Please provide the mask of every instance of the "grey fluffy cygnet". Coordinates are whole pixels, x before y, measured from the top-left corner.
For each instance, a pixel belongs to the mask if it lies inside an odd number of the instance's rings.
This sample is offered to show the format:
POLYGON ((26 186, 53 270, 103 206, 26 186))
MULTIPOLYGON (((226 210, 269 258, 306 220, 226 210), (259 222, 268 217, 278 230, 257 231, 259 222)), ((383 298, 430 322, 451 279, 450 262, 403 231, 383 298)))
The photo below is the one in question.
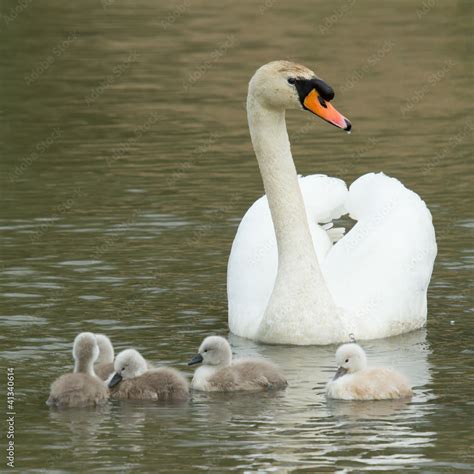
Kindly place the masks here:
POLYGON ((108 380, 108 386, 110 390, 111 398, 117 399, 171 401, 183 401, 188 399, 189 395, 189 385, 185 377, 179 372, 170 368, 156 368, 150 369, 146 361, 139 352, 134 349, 127 349, 118 354, 114 362, 115 374, 108 380))
POLYGON ((51 406, 59 408, 96 406, 105 403, 109 397, 109 392, 104 382, 95 375, 94 368, 94 363, 100 354, 95 335, 91 333, 85 332, 80 334, 74 339, 73 352, 73 357, 75 361, 74 373, 65 374, 54 381, 51 387, 50 395, 46 403, 51 406))
POLYGON ((99 349, 99 356, 94 366, 94 370, 97 376, 104 381, 108 379, 110 375, 114 373, 114 349, 110 339, 106 335, 100 334, 95 334, 97 342, 99 349))
POLYGON ((197 355, 192 358, 188 365, 204 364, 195 371, 191 386, 194 390, 211 391, 254 391, 285 388, 288 382, 279 368, 271 362, 266 360, 253 358, 238 359, 233 361, 231 347, 225 338, 217 336, 209 336, 202 342, 197 355))
POLYGON ((336 362, 338 366, 337 372, 332 380, 327 383, 326 392, 328 398, 347 400, 372 400, 395 399, 410 397, 414 394, 405 376, 394 370, 387 368, 367 368, 367 361, 365 352, 358 344, 350 343, 339 347, 336 352, 336 362))

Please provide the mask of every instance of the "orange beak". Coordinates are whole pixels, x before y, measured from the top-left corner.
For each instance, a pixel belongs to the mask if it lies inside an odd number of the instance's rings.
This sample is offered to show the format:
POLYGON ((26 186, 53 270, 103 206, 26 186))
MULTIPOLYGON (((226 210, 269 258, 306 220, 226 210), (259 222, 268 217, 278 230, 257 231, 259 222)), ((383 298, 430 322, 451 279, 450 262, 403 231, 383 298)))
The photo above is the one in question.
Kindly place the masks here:
POLYGON ((322 98, 314 88, 306 97, 304 101, 304 107, 318 116, 337 127, 349 132, 352 127, 351 122, 341 114, 327 101, 322 98))

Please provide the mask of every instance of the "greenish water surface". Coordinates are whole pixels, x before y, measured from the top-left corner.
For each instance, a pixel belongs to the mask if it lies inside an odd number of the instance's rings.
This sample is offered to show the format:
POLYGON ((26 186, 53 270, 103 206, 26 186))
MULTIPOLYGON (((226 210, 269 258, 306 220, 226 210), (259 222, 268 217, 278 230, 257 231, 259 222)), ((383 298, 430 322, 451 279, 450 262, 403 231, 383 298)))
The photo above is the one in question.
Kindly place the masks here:
MULTIPOLYGON (((1 197, 0 224, 0 342, 2 413, 7 411, 4 393, 8 367, 15 368, 15 463, 19 472, 202 472, 283 472, 294 469, 309 472, 409 471, 437 472, 474 471, 474 366, 474 324, 469 280, 472 276, 472 73, 471 50, 472 2, 468 1, 243 1, 236 2, 123 0, 18 2, 6 0, 0 6, 0 144, 1 197), (237 225, 246 210, 263 192, 249 137, 244 106, 248 80, 259 65, 274 59, 292 59, 313 69, 335 88, 337 109, 351 119, 354 129, 350 137, 305 113, 293 111, 286 114, 294 157, 300 174, 323 173, 350 181, 371 170, 396 176, 423 197, 433 214, 439 249, 429 294, 428 327, 400 337, 363 344, 373 364, 390 365, 406 373, 416 389, 411 402, 344 403, 326 401, 323 387, 334 371, 334 346, 294 348, 262 345, 230 336, 235 354, 269 356, 283 367, 291 384, 286 391, 273 394, 194 395, 189 403, 174 407, 152 404, 112 403, 100 410, 51 411, 45 405, 51 380, 71 368, 71 345, 76 333, 86 330, 108 334, 118 350, 134 346, 153 362, 171 365, 191 375, 186 363, 206 334, 227 335, 226 264, 237 225)), ((2 419, 2 471, 5 467, 6 438, 2 419)))

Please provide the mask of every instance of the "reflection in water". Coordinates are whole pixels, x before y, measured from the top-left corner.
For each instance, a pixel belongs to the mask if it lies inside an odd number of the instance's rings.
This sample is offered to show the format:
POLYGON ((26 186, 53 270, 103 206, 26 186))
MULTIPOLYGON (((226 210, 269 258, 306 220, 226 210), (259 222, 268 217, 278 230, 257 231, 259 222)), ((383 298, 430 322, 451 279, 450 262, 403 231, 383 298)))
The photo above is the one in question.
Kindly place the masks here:
MULTIPOLYGON (((415 387, 415 395, 412 400, 400 400, 369 402, 350 402, 326 400, 324 393, 326 382, 335 374, 334 355, 336 346, 308 347, 259 346, 252 342, 232 336, 231 341, 238 355, 260 354, 270 358, 282 366, 289 377, 285 408, 273 414, 273 422, 279 427, 285 427, 279 436, 290 437, 291 443, 287 443, 284 457, 279 451, 279 459, 291 465, 299 462, 302 446, 311 451, 313 459, 325 460, 330 467, 338 458, 350 455, 354 448, 354 443, 359 446, 372 446, 375 439, 383 443, 384 448, 398 452, 405 449, 432 445, 434 434, 431 429, 424 432, 419 430, 418 419, 432 412, 425 404, 433 396, 416 389, 432 382, 428 360, 429 351, 426 341, 426 330, 419 330, 406 335, 386 340, 369 341, 362 343, 369 359, 369 364, 373 366, 390 366, 405 373, 415 387)), ((392 455, 372 459, 371 464, 388 468, 394 460, 392 455)), ((399 459, 411 463, 430 461, 417 453, 413 455, 405 454, 399 459)))
POLYGON ((0 222, 0 301, 0 356, 3 367, 14 366, 17 397, 17 462, 19 470, 157 471, 280 471, 297 467, 315 471, 385 470, 391 472, 421 468, 429 473, 456 468, 474 472, 472 421, 468 411, 472 398, 472 307, 468 285, 473 222, 469 212, 472 121, 468 104, 472 73, 468 66, 471 2, 343 2, 226 2, 218 8, 211 2, 92 1, 65 4, 56 0, 28 2, 19 10, 17 0, 4 0, 1 10, 0 188, 2 195, 0 222), (335 370, 335 346, 298 348, 262 345, 230 336, 236 357, 253 355, 271 358, 285 370, 291 385, 284 391, 259 394, 193 394, 192 400, 178 407, 113 402, 99 411, 51 411, 45 406, 50 382, 72 368, 71 352, 74 336, 83 329, 110 335, 117 351, 134 346, 149 360, 193 373, 185 364, 207 334, 227 335, 226 264, 236 227, 247 208, 262 194, 262 184, 249 139, 244 103, 248 81, 257 67, 273 59, 289 59, 308 65, 335 88, 337 105, 354 123, 350 137, 300 111, 288 111, 287 118, 293 154, 300 174, 323 173, 350 181, 366 172, 384 170, 421 195, 433 213, 439 252, 430 288, 428 329, 390 339, 363 343, 372 365, 391 366, 407 375, 416 389, 411 402, 327 402, 323 389, 335 370))
POLYGON ((72 442, 72 446, 83 447, 85 441, 88 446, 92 446, 97 442, 101 427, 108 416, 110 416, 110 408, 108 405, 95 409, 75 409, 63 410, 51 409, 48 414, 51 424, 59 431, 66 428, 70 433, 72 442))
POLYGON ((348 401, 346 404, 341 401, 328 399, 328 407, 337 418, 346 419, 353 421, 368 419, 375 419, 383 417, 392 417, 405 409, 409 409, 409 400, 405 399, 393 400, 381 400, 376 403, 369 403, 353 401, 348 401))
POLYGON ((51 409, 48 414, 51 432, 55 434, 54 441, 46 448, 47 456, 43 467, 52 469, 56 466, 66 464, 70 462, 71 456, 74 458, 94 459, 100 451, 101 445, 101 432, 104 426, 105 422, 111 411, 109 406, 104 406, 96 409, 77 409, 61 410, 51 409), (61 433, 61 437, 57 437, 57 433, 61 433))

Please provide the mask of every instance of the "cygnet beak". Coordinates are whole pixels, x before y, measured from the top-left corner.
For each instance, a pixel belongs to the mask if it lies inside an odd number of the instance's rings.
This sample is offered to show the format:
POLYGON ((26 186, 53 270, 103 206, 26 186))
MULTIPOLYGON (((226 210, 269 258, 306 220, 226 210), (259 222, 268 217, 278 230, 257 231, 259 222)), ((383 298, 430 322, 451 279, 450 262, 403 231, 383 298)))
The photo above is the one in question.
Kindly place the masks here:
POLYGON ((203 358, 201 354, 197 354, 188 362, 188 366, 195 365, 193 364, 198 364, 203 362, 203 358))
POLYGON ((341 367, 338 368, 334 377, 333 380, 335 380, 344 375, 348 372, 348 369, 345 368, 341 366, 341 367))
POLYGON ((122 381, 122 377, 121 374, 117 373, 115 373, 108 385, 109 388, 112 388, 117 385, 122 381))

